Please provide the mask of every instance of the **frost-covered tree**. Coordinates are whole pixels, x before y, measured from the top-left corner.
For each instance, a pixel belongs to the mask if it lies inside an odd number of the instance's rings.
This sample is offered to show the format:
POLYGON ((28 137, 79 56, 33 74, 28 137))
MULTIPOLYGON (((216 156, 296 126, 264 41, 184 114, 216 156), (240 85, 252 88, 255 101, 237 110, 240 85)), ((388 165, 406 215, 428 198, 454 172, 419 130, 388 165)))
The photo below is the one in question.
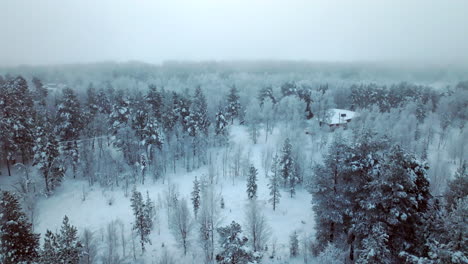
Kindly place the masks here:
POLYGON ((194 214, 195 218, 197 218, 198 212, 200 205, 200 183, 197 178, 196 176, 195 179, 193 183, 193 190, 191 193, 191 199, 193 207, 194 214))
POLYGON ((273 208, 274 212, 278 203, 279 205, 281 195, 280 190, 280 181, 281 183, 280 175, 278 169, 278 157, 279 156, 275 155, 272 162, 271 167, 271 173, 272 173, 270 177, 268 187, 270 191, 270 198, 268 201, 272 204, 273 208))
POLYGON ((184 253, 186 256, 189 245, 189 239, 191 235, 193 224, 189 209, 188 208, 187 201, 183 198, 176 204, 176 208, 173 210, 170 225, 171 230, 179 244, 182 246, 184 253))
POLYGON ((316 236, 319 244, 326 245, 327 241, 333 243, 337 239, 344 239, 338 236, 343 236, 345 227, 345 213, 348 208, 349 202, 344 195, 345 183, 343 177, 346 170, 346 159, 349 154, 348 146, 340 135, 336 134, 332 143, 327 153, 324 157, 323 163, 314 167, 312 180, 310 184, 309 189, 313 197, 313 208, 315 213, 316 231, 316 236))
POLYGON ((219 243, 222 249, 216 256, 216 261, 221 264, 242 264, 255 263, 259 258, 259 256, 246 246, 248 238, 242 235, 242 231, 241 226, 237 223, 233 221, 231 224, 225 227, 220 227, 216 229, 219 235, 219 243))
POLYGON ((248 177, 247 182, 247 191, 248 199, 251 200, 257 197, 257 185, 256 180, 257 182, 257 177, 258 173, 256 168, 252 165, 250 165, 248 177))
POLYGON ((296 184, 298 180, 296 174, 295 163, 292 152, 292 146, 288 137, 284 143, 282 147, 281 154, 279 162, 279 172, 283 180, 283 186, 289 188, 290 197, 294 197, 295 193, 296 184))
POLYGON ((250 242, 254 252, 263 251, 266 245, 271 234, 271 231, 266 218, 260 206, 257 201, 253 201, 248 204, 245 217, 245 225, 247 234, 250 238, 250 242))
POLYGON ((82 243, 83 248, 82 249, 82 256, 80 262, 80 264, 91 264, 95 263, 95 260, 97 256, 97 245, 96 240, 94 234, 91 230, 87 229, 85 229, 82 234, 80 239, 82 243))
POLYGON ((64 147, 63 146, 64 153, 70 160, 72 167, 74 177, 76 177, 79 159, 78 140, 82 129, 84 125, 84 120, 80 105, 75 93, 72 89, 66 87, 63 91, 63 95, 57 108, 55 132, 59 135, 64 147))
POLYGON ((36 138, 35 145, 33 149, 34 153, 34 158, 33 165, 38 167, 41 172, 45 182, 46 192, 49 193, 53 191, 60 183, 64 175, 65 170, 62 166, 62 162, 59 157, 59 146, 54 134, 47 119, 46 118, 43 125, 37 128, 36 138))
POLYGON ((290 257, 292 257, 293 258, 298 256, 299 252, 299 243, 298 236, 296 231, 294 231, 290 236, 289 246, 290 252, 290 257))
POLYGON ((34 234, 32 230, 32 225, 28 220, 26 216, 22 211, 18 200, 14 195, 6 191, 2 191, 0 199, 0 262, 5 264, 28 263, 34 262, 38 256, 39 238, 39 234, 34 234))
POLYGON ((34 103, 26 81, 23 77, 19 76, 15 78, 7 78, 0 86, 0 145, 7 167, 9 175, 11 176, 10 165, 16 159, 16 155, 20 154, 24 163, 28 161, 32 151, 34 135, 33 134, 35 125, 34 120, 35 112, 33 107, 34 103))
POLYGON ((232 85, 230 89, 229 93, 227 97, 227 101, 226 112, 229 119, 231 119, 231 124, 233 124, 234 119, 240 116, 241 106, 239 99, 240 99, 239 94, 239 92, 235 85, 232 85))
POLYGON ((153 116, 159 122, 161 122, 162 118, 162 96, 160 90, 159 92, 156 85, 154 85, 150 84, 148 87, 149 89, 145 99, 146 99, 146 103, 148 103, 150 107, 151 112, 151 116, 153 116))
POLYGON ((463 199, 468 196, 468 171, 466 168, 466 163, 464 162, 457 170, 454 177, 448 184, 447 189, 445 193, 446 206, 448 211, 450 211, 454 208, 458 201, 463 199))
POLYGON ((215 134, 217 137, 220 145, 224 145, 227 144, 229 131, 228 130, 228 121, 226 115, 226 113, 221 106, 219 106, 217 112, 216 110, 215 119, 215 134))
POLYGON ((132 194, 131 201, 131 205, 135 218, 133 225, 133 229, 136 230, 138 236, 139 236, 142 252, 145 252, 145 243, 151 243, 149 236, 151 232, 152 224, 152 220, 149 215, 142 197, 141 193, 134 189, 132 194))
POLYGON ((41 259, 40 263, 49 264, 62 263, 79 264, 82 252, 82 245, 78 238, 77 233, 77 229, 69 223, 69 219, 66 215, 63 220, 60 232, 55 234, 48 230, 44 239, 43 249, 41 253, 41 259))

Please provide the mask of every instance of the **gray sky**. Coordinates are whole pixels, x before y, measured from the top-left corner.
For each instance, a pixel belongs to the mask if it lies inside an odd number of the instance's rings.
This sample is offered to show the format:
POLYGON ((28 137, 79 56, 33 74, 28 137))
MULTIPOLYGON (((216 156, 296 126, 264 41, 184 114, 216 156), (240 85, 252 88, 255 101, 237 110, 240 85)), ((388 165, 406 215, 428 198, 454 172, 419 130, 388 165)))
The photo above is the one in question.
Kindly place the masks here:
POLYGON ((115 60, 119 61, 136 60, 153 63, 158 63, 165 60, 236 60, 273 59, 327 61, 373 61, 451 63, 462 63, 468 61, 468 0, 259 0, 56 0, 0 0, 0 65, 75 63, 115 60))

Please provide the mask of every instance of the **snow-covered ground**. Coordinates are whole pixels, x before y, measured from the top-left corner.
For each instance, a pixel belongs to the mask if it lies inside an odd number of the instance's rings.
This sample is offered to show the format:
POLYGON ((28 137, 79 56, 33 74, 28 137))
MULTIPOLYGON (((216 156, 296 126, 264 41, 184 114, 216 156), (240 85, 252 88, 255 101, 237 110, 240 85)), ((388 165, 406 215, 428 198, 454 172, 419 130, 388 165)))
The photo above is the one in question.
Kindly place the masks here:
MULTIPOLYGON (((75 179, 66 179, 54 195, 48 198, 41 198, 37 204, 35 227, 35 231, 44 234, 46 230, 59 231, 64 214, 68 216, 71 223, 81 231, 87 228, 95 232, 96 237, 101 240, 108 223, 115 220, 121 221, 128 235, 130 234, 131 224, 134 218, 130 204, 130 197, 125 197, 125 191, 117 187, 113 190, 103 189, 97 185, 90 187, 87 181, 75 179)), ((277 240, 277 255, 284 260, 289 259, 289 236, 293 231, 297 231, 300 238, 305 235, 311 236, 314 230, 313 213, 311 209, 311 195, 302 188, 298 188, 296 196, 291 199, 286 191, 282 191, 282 196, 276 211, 273 211, 272 206, 268 201, 269 197, 268 181, 262 166, 262 153, 267 148, 280 149, 282 143, 277 129, 269 138, 267 142, 260 140, 258 144, 253 145, 244 126, 232 126, 230 139, 235 144, 241 145, 245 153, 250 152, 250 161, 258 170, 258 200, 271 228, 272 234, 270 241, 269 248, 273 240, 277 240)), ((195 176, 207 175, 209 169, 205 166, 187 173, 183 169, 179 169, 177 174, 169 174, 164 184, 161 180, 156 182, 149 181, 144 185, 138 184, 137 188, 146 196, 146 191, 159 208, 159 220, 150 237, 152 245, 148 246, 145 263, 152 263, 162 251, 162 244, 172 252, 174 256, 183 256, 182 251, 177 245, 173 236, 169 231, 167 214, 164 205, 164 194, 167 190, 168 183, 177 185, 180 196, 189 199, 195 176)), ((225 225, 234 220, 244 226, 245 220, 245 208, 247 203, 246 186, 246 179, 239 177, 234 180, 230 177, 224 179, 220 175, 215 191, 224 198, 225 208, 221 210, 221 225, 225 225)), ((191 250, 188 256, 179 263, 197 263, 197 258, 193 252, 200 252, 196 250, 191 250)), ((194 230, 192 238, 192 248, 197 246, 198 230, 194 230)))

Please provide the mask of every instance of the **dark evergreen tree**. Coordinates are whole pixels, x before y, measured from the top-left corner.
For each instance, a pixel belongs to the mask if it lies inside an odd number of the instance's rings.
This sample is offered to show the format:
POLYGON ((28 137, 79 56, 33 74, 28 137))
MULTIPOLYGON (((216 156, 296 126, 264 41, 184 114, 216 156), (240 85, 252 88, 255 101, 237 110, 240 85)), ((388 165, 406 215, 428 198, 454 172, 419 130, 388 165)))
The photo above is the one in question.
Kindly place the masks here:
POLYGON ((241 226, 237 223, 233 221, 231 224, 225 227, 220 227, 216 229, 219 235, 219 243, 222 249, 222 251, 216 255, 216 261, 221 264, 241 264, 256 263, 260 258, 250 249, 247 246, 248 239, 244 236, 242 236, 242 231, 241 226))
POLYGON ((458 201, 463 199, 468 196, 468 171, 466 168, 466 163, 464 162, 457 170, 453 179, 449 181, 447 189, 445 193, 446 206, 448 211, 451 211, 456 206, 458 201))
POLYGON ((329 148, 328 152, 324 157, 323 164, 314 167, 312 180, 310 184, 309 189, 313 197, 313 208, 315 213, 316 229, 316 236, 319 244, 325 246, 328 241, 332 243, 343 239, 345 227, 346 213, 351 202, 347 200, 344 194, 345 183, 343 178, 347 168, 346 164, 347 158, 350 152, 346 143, 341 136, 337 134, 329 148))
POLYGON ((248 199, 251 200, 257 197, 256 192, 257 194, 257 185, 256 180, 257 182, 257 177, 258 173, 256 168, 252 165, 250 165, 248 178, 247 183, 247 191, 248 199))
POLYGON ((268 187, 270 191, 270 197, 269 201, 273 206, 273 210, 275 211, 278 203, 279 205, 281 195, 280 190, 280 180, 281 182, 280 175, 278 169, 278 157, 279 156, 275 155, 272 162, 271 169, 271 174, 269 182, 268 187))
POLYGON ((193 206, 194 214, 195 218, 197 218, 198 212, 200 205, 200 184, 196 176, 195 179, 193 183, 193 190, 191 193, 191 198, 193 206))
POLYGON ((97 94, 96 103, 98 107, 98 110, 101 114, 108 115, 112 112, 112 106, 108 96, 105 90, 101 88, 98 92, 97 94))
POLYGON ((6 191, 2 191, 0 201, 0 262, 5 264, 28 263, 34 262, 38 258, 39 234, 32 233, 32 224, 28 222, 26 215, 22 211, 18 199, 12 194, 6 191))
POLYGON ((293 257, 297 257, 299 253, 299 243, 298 236, 296 231, 294 231, 290 236, 290 256, 293 257))
POLYGON ((48 264, 62 263, 77 264, 79 263, 82 251, 82 247, 81 243, 78 238, 77 231, 76 227, 71 225, 67 216, 65 216, 63 220, 61 228, 60 233, 54 234, 51 231, 47 230, 41 255, 41 263, 48 264))
POLYGON ((48 95, 48 91, 46 87, 45 87, 40 79, 36 77, 32 77, 32 82, 35 88, 34 93, 34 97, 35 99, 42 108, 45 108, 46 104, 46 99, 48 95))
POLYGON ((293 157, 292 150, 292 146, 288 137, 284 143, 282 148, 281 155, 279 162, 279 170, 280 174, 283 179, 283 183, 284 187, 288 187, 291 198, 295 195, 295 189, 298 178, 296 174, 295 162, 293 157))
POLYGON ((131 201, 131 205, 135 217, 135 221, 133 225, 133 228, 137 233, 140 239, 141 247, 143 253, 145 250, 145 243, 151 243, 149 236, 152 226, 152 221, 149 217, 146 210, 146 206, 143 200, 141 193, 134 189, 132 194, 131 201))
POLYGON ((226 110, 227 116, 230 120, 231 118, 231 124, 233 124, 234 119, 240 116, 241 106, 239 99, 240 99, 239 95, 239 91, 237 89, 235 85, 232 85, 230 89, 229 93, 227 97, 227 108, 226 110))
POLYGON ((73 171, 73 175, 75 178, 78 165, 79 159, 78 138, 79 140, 80 133, 84 126, 84 119, 81 110, 80 104, 73 90, 69 88, 65 88, 63 91, 63 96, 58 106, 56 118, 56 124, 55 128, 56 132, 60 137, 61 142, 62 140, 64 154, 70 159, 73 171))
POLYGON ((163 121, 162 120, 162 105, 163 107, 162 100, 162 96, 160 92, 158 90, 156 85, 150 85, 147 87, 149 88, 148 92, 146 96, 146 101, 149 105, 150 106, 151 116, 153 116, 159 122, 163 121))
POLYGON ((222 107, 220 106, 219 106, 215 116, 215 123, 216 121, 215 130, 215 135, 217 136, 219 144, 223 145, 227 144, 229 131, 228 130, 228 121, 226 118, 226 114, 222 107))
POLYGON ((33 165, 38 167, 42 174, 44 178, 45 182, 46 192, 49 193, 53 191, 60 183, 64 175, 65 170, 62 166, 62 162, 59 157, 59 146, 52 129, 50 122, 45 117, 43 125, 37 128, 36 139, 35 145, 33 149, 35 154, 34 155, 34 160, 33 165))

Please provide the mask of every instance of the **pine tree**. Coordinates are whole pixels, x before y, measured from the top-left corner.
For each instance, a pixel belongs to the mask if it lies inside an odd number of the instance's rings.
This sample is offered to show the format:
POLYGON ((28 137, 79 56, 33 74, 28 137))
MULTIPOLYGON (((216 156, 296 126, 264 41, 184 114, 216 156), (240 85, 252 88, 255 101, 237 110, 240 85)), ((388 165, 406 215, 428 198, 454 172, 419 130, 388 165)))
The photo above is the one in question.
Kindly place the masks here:
POLYGON ((154 224, 153 220, 156 214, 156 210, 154 202, 150 199, 149 194, 149 192, 147 192, 147 195, 145 205, 145 218, 146 218, 150 229, 153 230, 153 226, 154 224))
POLYGON ((324 157, 323 164, 314 167, 312 180, 309 189, 313 197, 313 208, 315 213, 316 231, 316 237, 319 244, 324 246, 328 242, 333 243, 342 239, 344 234, 344 224, 346 212, 348 210, 350 201, 347 201, 344 195, 345 182, 344 181, 344 174, 347 169, 345 166, 349 152, 348 146, 340 134, 336 134, 333 141, 324 157))
POLYGON ((149 90, 146 96, 146 101, 150 106, 151 112, 151 116, 155 117, 158 122, 162 122, 162 96, 160 92, 158 90, 156 85, 150 85, 148 86, 149 90))
POLYGON ((246 246, 248 239, 244 236, 242 236, 242 231, 241 226, 237 223, 233 221, 231 224, 225 227, 220 227, 216 229, 219 235, 219 243, 222 249, 222 251, 216 255, 216 259, 218 263, 223 264, 242 264, 255 263, 259 258, 253 251, 246 246))
POLYGON ((193 190, 191 194, 192 197, 191 198, 193 206, 194 214, 195 218, 197 218, 198 212, 200 205, 200 184, 196 176, 195 179, 193 183, 193 190))
POLYGON ((41 107, 45 107, 46 105, 46 100, 48 93, 48 91, 46 87, 45 87, 40 79, 36 77, 32 77, 32 82, 35 88, 34 93, 34 97, 41 107))
POLYGON ((247 183, 247 189, 248 199, 251 200, 255 198, 256 198, 257 188, 257 182, 256 184, 257 179, 257 175, 258 173, 256 168, 252 165, 251 164, 249 171, 249 173, 247 183))
POLYGON ((0 202, 0 262, 6 264, 27 263, 35 261, 38 256, 39 238, 39 234, 34 234, 32 231, 32 224, 28 222, 26 215, 21 210, 18 199, 9 192, 2 190, 0 202))
POLYGON ((152 223, 152 219, 150 219, 145 208, 146 206, 143 201, 141 193, 134 189, 131 199, 131 205, 135 217, 135 221, 133 225, 133 228, 137 233, 140 238, 141 248, 142 246, 142 252, 145 252, 145 244, 148 243, 152 244, 149 238, 149 235, 151 231, 152 223))
POLYGON ((81 110, 80 104, 73 90, 69 88, 65 88, 63 91, 63 97, 58 106, 56 120, 57 125, 55 129, 64 145, 64 153, 68 158, 69 156, 73 171, 73 176, 76 177, 76 173, 79 161, 78 140, 82 129, 84 126, 84 119, 81 110))
POLYGON ((457 170, 453 179, 449 181, 447 189, 445 193, 446 206, 448 211, 451 211, 456 205, 458 200, 463 199, 468 196, 468 171, 466 167, 466 162, 464 162, 457 170))
POLYGON ((208 128, 210 124, 207 114, 207 105, 206 98, 200 86, 198 86, 195 91, 194 98, 191 105, 190 111, 190 115, 185 119, 188 126, 187 131, 189 135, 193 137, 199 135, 208 136, 208 128))
POLYGON ((281 157, 279 163, 279 168, 280 174, 283 179, 283 183, 284 187, 288 186, 291 198, 295 195, 295 187, 298 180, 296 175, 295 162, 292 153, 292 146, 288 137, 284 143, 282 148, 281 157))
POLYGON ((239 117, 240 113, 241 107, 239 100, 239 92, 234 84, 230 89, 227 99, 227 108, 226 112, 229 119, 230 117, 231 121, 231 124, 233 124, 234 118, 235 118, 239 117))
POLYGON ((77 264, 79 263, 82 251, 82 247, 81 243, 78 238, 77 233, 77 229, 69 223, 69 219, 66 215, 63 220, 61 228, 60 233, 54 234, 51 231, 47 230, 41 255, 41 263, 47 264, 60 263, 64 263, 77 264))
POLYGON ((299 243, 298 236, 296 231, 294 231, 290 236, 290 256, 293 257, 297 257, 299 253, 299 243))
POLYGON ((270 178, 268 186, 270 190, 270 194, 271 198, 270 197, 269 201, 273 206, 273 210, 275 211, 278 203, 279 205, 281 195, 280 190, 280 175, 278 169, 278 157, 279 156, 275 155, 272 162, 271 169, 272 174, 270 178))
POLYGON ((60 183, 64 175, 65 169, 61 167, 61 163, 59 156, 59 146, 54 134, 50 127, 50 123, 46 117, 42 126, 38 127, 36 135, 36 140, 35 145, 33 149, 34 153, 34 160, 33 165, 36 166, 37 165, 42 174, 44 178, 47 193, 52 192, 60 183))
POLYGON ((219 139, 219 144, 221 145, 225 145, 228 141, 228 122, 226 119, 226 114, 224 110, 223 110, 221 106, 219 106, 215 116, 216 125, 215 128, 215 134, 219 139))

